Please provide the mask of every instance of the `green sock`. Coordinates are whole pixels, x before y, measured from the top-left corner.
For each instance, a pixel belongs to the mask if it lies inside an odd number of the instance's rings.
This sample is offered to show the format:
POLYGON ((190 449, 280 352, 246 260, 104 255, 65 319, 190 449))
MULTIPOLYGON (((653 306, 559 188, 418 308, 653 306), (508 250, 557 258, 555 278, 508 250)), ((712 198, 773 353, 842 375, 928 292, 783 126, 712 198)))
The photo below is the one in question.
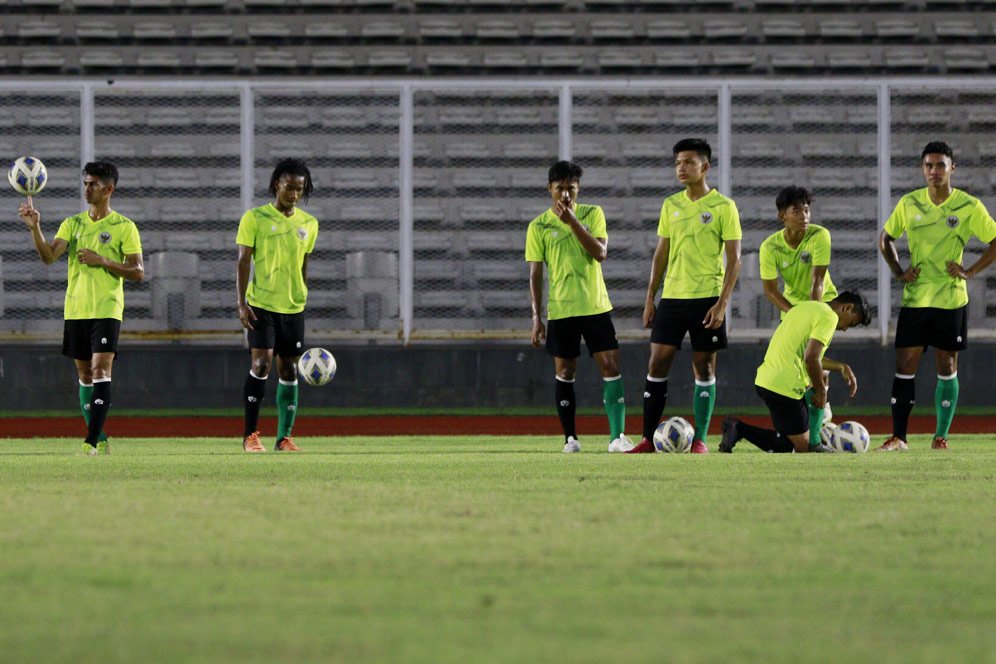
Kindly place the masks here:
POLYGON ((716 398, 716 384, 714 379, 708 384, 703 384, 696 380, 695 383, 695 392, 693 398, 693 412, 695 424, 695 428, 694 439, 705 442, 716 398))
POLYGON ((805 391, 805 397, 809 418, 809 447, 818 447, 821 443, 820 435, 824 413, 824 409, 812 405, 812 399, 815 393, 814 389, 811 387, 805 391))
POLYGON ((276 396, 278 419, 277 443, 283 438, 290 436, 296 415, 298 400, 298 384, 296 380, 293 384, 288 384, 282 381, 278 381, 276 396))
POLYGON ((621 375, 614 378, 603 379, 603 403, 608 419, 610 430, 610 441, 614 440, 624 433, 625 423, 625 402, 623 381, 621 375))
MULTIPOLYGON (((93 384, 85 385, 80 382, 79 389, 80 408, 86 424, 89 426, 90 418, 90 412, 89 408, 92 400, 92 396, 94 389, 93 384)), ((107 435, 102 430, 97 441, 107 441, 107 435)))
POLYGON ((942 377, 938 376, 938 380, 935 392, 935 406, 937 422, 935 437, 947 438, 955 413, 959 392, 959 384, 956 373, 949 377, 942 377))

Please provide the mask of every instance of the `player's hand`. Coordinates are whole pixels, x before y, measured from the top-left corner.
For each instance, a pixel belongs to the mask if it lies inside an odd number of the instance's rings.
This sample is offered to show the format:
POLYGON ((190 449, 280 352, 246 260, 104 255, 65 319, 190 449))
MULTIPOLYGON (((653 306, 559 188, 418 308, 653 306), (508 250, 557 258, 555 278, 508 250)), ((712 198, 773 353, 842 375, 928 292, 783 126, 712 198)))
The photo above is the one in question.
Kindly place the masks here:
POLYGON ((656 314, 656 308, 652 299, 646 299, 643 315, 643 324, 645 329, 652 329, 656 314))
POLYGON ((553 209, 554 214, 562 221, 567 224, 577 221, 573 208, 573 204, 570 200, 569 196, 566 195, 563 197, 554 204, 553 209))
POLYGON ((546 330, 541 320, 537 319, 534 319, 532 327, 531 341, 534 348, 542 348, 542 342, 544 342, 546 338, 546 330))
POLYGON ((854 397, 856 394, 858 386, 856 376, 849 365, 844 364, 840 371, 845 382, 849 389, 849 393, 850 397, 854 397))
POLYGON ((947 261, 946 268, 949 275, 953 277, 966 280, 973 276, 958 263, 954 261, 947 261))
POLYGON ((717 329, 721 327, 725 319, 726 309, 725 304, 718 300, 708 311, 703 321, 703 326, 707 329, 717 329))
POLYGON ((911 283, 915 281, 918 277, 920 272, 920 268, 911 266, 905 270, 902 274, 897 277, 900 282, 907 283, 911 283))
POLYGON ((251 308, 246 304, 241 304, 238 308, 238 316, 241 323, 244 328, 250 330, 254 329, 251 323, 256 320, 256 316, 251 308))
POLYGON ((19 209, 19 216, 29 229, 32 230, 38 226, 40 222, 40 212, 26 202, 20 204, 19 209))
POLYGON ((100 266, 104 265, 105 261, 104 257, 90 249, 80 249, 77 253, 77 259, 79 263, 92 266, 100 266))
POLYGON ((816 408, 825 408, 827 401, 827 391, 826 387, 822 385, 814 386, 814 393, 812 397, 812 405, 816 408))

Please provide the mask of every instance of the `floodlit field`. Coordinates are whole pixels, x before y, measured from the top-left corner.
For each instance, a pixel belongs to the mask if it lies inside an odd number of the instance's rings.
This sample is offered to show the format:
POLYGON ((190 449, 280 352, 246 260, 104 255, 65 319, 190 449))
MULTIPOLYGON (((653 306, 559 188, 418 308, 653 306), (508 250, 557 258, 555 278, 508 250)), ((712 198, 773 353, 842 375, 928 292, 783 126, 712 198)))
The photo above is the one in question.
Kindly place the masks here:
POLYGON ((763 455, 742 442, 734 455, 608 455, 592 438, 581 455, 561 455, 557 438, 299 439, 305 454, 248 456, 228 439, 114 440, 111 457, 78 456, 78 440, 1 440, 0 450, 0 660, 7 662, 331 662, 725 662, 996 662, 996 439, 954 436, 950 452, 932 452, 924 435, 903 455, 763 455))

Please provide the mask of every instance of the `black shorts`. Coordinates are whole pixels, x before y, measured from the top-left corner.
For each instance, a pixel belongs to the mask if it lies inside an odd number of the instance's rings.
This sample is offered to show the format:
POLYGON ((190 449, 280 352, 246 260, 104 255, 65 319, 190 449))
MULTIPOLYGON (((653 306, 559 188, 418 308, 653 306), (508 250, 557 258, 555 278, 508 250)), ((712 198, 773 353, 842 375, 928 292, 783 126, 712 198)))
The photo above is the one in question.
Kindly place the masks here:
POLYGON ((925 347, 930 346, 938 349, 955 352, 968 349, 968 319, 967 306, 956 309, 924 308, 901 307, 896 328, 895 348, 925 347))
POLYGON ((725 317, 720 329, 707 329, 701 324, 709 309, 719 300, 718 296, 709 298, 683 299, 661 299, 657 307, 651 334, 651 342, 680 348, 687 331, 689 335, 693 351, 714 351, 727 348, 728 343, 725 317))
POLYGON ((601 352, 619 349, 615 331, 609 311, 601 314, 550 320, 547 325, 546 349, 549 354, 555 357, 574 359, 580 356, 580 342, 583 337, 590 355, 601 352))
POLYGON ((755 385, 756 392, 767 405, 775 431, 785 436, 809 433, 809 414, 805 398, 795 399, 774 392, 758 385, 755 385))
POLYGON ((62 354, 75 360, 91 360, 94 353, 102 353, 113 352, 117 357, 117 348, 121 321, 111 318, 102 318, 98 319, 76 319, 64 321, 64 330, 62 354))
POLYGON ((304 351, 304 331, 305 321, 304 312, 293 314, 282 314, 255 307, 250 306, 257 319, 251 323, 254 329, 247 331, 249 345, 251 349, 262 349, 273 350, 279 357, 290 358, 301 356, 304 351))

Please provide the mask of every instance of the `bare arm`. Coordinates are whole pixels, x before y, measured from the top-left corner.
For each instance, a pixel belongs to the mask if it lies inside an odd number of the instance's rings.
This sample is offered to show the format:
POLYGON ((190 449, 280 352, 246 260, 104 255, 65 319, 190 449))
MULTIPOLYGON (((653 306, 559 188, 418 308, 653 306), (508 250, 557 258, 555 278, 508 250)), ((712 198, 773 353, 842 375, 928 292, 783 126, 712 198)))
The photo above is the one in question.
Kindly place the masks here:
POLYGON ((823 369, 831 372, 836 371, 840 372, 845 382, 849 388, 849 396, 854 397, 857 391, 857 380, 855 375, 850 366, 844 363, 824 357, 822 360, 822 365, 823 369))
POLYGON ((644 327, 651 328, 655 317, 655 299, 668 265, 669 255, 670 239, 665 237, 659 237, 657 245, 652 260, 651 272, 647 290, 643 319, 644 327))
POLYGON ((80 249, 77 253, 77 259, 79 263, 94 267, 100 267, 115 275, 129 280, 142 281, 144 277, 144 266, 142 254, 126 254, 124 263, 117 263, 89 249, 80 249))
POLYGON ((895 238, 891 237, 884 229, 880 235, 879 244, 879 249, 893 276, 904 283, 910 283, 916 280, 920 271, 918 267, 911 267, 904 270, 900 265, 897 251, 895 245, 895 238))
POLYGON ((572 232, 579 241, 584 249, 592 258, 598 262, 604 261, 607 255, 607 240, 603 238, 595 238, 590 233, 577 219, 573 209, 562 201, 557 201, 551 210, 559 217, 561 221, 569 226, 572 232))
POLYGON ((306 253, 303 258, 301 272, 304 283, 307 285, 307 272, 308 256, 306 253))
POLYGON ((253 248, 242 245, 238 245, 237 279, 237 306, 238 316, 244 328, 253 329, 251 322, 256 320, 256 316, 248 305, 246 299, 247 290, 252 263, 253 248))
POLYGON ((531 341, 533 346, 539 349, 546 336, 546 330, 541 318, 543 291, 543 263, 529 261, 530 275, 529 279, 530 285, 530 295, 532 324, 531 341))
POLYGON ((825 278, 829 266, 814 266, 812 273, 812 283, 810 297, 811 301, 823 301, 824 287, 825 278))
POLYGON ((55 238, 51 243, 47 242, 40 228, 40 212, 24 202, 19 208, 19 216, 28 228, 31 234, 32 240, 39 258, 47 265, 56 261, 65 253, 69 244, 61 238, 55 238))
POLYGON ((996 260, 996 238, 989 245, 987 249, 971 267, 966 269, 953 261, 947 261, 947 272, 952 276, 968 280, 981 272, 996 260))
POLYGON ((703 320, 703 324, 706 329, 717 329, 721 327, 726 315, 726 309, 729 303, 734 288, 739 276, 741 263, 741 240, 727 240, 725 244, 726 268, 722 290, 717 303, 712 306, 703 320))
POLYGON ((778 288, 778 284, 777 279, 763 279, 762 282, 765 296, 769 301, 781 311, 787 312, 792 308, 792 304, 785 298, 783 294, 778 288))
POLYGON ((814 390, 812 401, 813 406, 821 408, 826 405, 827 395, 827 388, 823 378, 823 368, 820 356, 824 347, 823 343, 815 339, 810 339, 804 352, 804 361, 807 373, 814 390))

